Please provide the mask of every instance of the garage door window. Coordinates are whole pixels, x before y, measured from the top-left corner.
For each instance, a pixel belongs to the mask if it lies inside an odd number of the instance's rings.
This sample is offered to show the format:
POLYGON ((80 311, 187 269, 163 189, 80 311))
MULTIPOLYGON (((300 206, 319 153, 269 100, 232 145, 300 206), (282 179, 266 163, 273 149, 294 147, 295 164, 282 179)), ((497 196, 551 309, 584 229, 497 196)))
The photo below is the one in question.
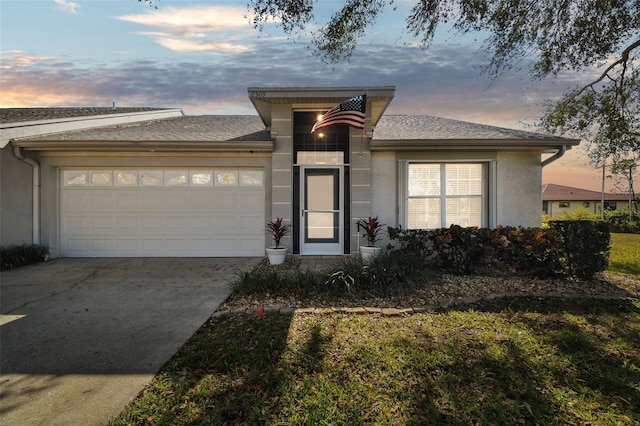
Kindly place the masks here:
POLYGON ((116 186, 134 186, 138 185, 138 171, 115 171, 115 182, 116 186))
POLYGON ((264 182, 263 171, 259 170, 196 170, 192 171, 172 170, 114 170, 100 170, 96 171, 86 170, 64 170, 63 175, 63 183, 64 187, 87 186, 99 187, 104 186, 129 187, 137 186, 150 187, 164 186, 173 187, 197 187, 218 186, 235 186, 262 187, 264 182))
POLYGON ((90 181, 91 185, 98 186, 112 186, 113 182, 113 175, 111 171, 91 171, 90 174, 90 181))
POLYGON ((212 186, 212 172, 190 172, 191 180, 191 185, 196 186, 212 186))
POLYGON ((168 186, 188 186, 188 171, 166 171, 165 174, 165 184, 168 186))
POLYGON ((217 186, 237 186, 237 171, 215 171, 215 177, 216 175, 215 184, 217 186))
POLYGON ((163 171, 140 171, 140 184, 143 186, 163 186, 163 171))

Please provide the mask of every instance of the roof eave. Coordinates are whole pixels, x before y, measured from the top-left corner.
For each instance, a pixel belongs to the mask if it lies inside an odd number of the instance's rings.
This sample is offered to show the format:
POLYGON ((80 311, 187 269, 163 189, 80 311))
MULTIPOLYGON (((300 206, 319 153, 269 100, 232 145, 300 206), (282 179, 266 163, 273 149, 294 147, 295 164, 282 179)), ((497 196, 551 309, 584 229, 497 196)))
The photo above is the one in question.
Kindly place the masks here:
POLYGON ((3 148, 12 140, 35 137, 43 135, 114 125, 169 118, 184 116, 182 109, 162 109, 150 111, 116 114, 94 115, 72 117, 66 118, 20 122, 4 123, 0 125, 0 148, 3 148))
POLYGON ((141 141, 123 141, 103 140, 101 141, 16 141, 12 142, 14 146, 18 146, 28 151, 63 151, 70 152, 74 151, 93 152, 120 152, 124 151, 131 152, 273 152, 273 141, 185 141, 175 142, 141 141))
POLYGON ((377 140, 375 139, 371 141, 370 146, 372 151, 412 151, 467 150, 471 149, 482 150, 514 150, 550 152, 554 152, 563 145, 568 149, 578 145, 580 141, 575 139, 553 139, 549 140, 539 139, 451 139, 425 140, 377 140))

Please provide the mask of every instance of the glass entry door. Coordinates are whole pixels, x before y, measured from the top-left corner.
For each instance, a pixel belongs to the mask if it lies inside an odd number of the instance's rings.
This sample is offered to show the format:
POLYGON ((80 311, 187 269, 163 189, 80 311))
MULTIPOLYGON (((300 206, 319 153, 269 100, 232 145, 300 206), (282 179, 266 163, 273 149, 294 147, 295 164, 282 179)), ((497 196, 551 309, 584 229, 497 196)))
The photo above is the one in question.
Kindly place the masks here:
POLYGON ((302 166, 301 171, 302 178, 301 193, 301 230, 300 234, 301 242, 300 246, 301 254, 338 255, 343 252, 343 199, 342 195, 343 181, 343 167, 306 167, 302 166))

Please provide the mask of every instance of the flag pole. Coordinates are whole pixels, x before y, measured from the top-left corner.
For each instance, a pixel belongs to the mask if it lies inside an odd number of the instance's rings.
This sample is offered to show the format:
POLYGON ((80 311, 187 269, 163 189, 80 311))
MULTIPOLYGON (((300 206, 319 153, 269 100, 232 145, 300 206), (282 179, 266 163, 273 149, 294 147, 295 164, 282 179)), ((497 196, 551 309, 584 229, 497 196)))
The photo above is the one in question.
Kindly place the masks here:
MULTIPOLYGON (((366 112, 365 115, 365 124, 361 130, 360 147, 359 157, 362 157, 362 153, 364 144, 364 136, 366 125, 366 112)), ((368 90, 367 88, 364 88, 365 102, 366 102, 366 97, 368 90)), ((366 104, 365 105, 365 112, 366 110, 366 104)))

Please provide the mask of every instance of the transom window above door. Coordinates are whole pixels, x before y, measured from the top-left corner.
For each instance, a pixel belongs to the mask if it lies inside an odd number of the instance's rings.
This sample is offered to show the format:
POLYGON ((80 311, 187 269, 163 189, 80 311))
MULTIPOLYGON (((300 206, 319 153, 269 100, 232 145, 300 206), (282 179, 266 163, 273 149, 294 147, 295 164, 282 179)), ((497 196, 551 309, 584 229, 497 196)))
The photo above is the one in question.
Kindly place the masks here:
POLYGON ((465 227, 472 226, 487 226, 487 163, 438 163, 404 162, 404 187, 402 191, 405 195, 403 204, 404 220, 405 226, 410 229, 424 229, 445 228, 455 224, 465 227))

